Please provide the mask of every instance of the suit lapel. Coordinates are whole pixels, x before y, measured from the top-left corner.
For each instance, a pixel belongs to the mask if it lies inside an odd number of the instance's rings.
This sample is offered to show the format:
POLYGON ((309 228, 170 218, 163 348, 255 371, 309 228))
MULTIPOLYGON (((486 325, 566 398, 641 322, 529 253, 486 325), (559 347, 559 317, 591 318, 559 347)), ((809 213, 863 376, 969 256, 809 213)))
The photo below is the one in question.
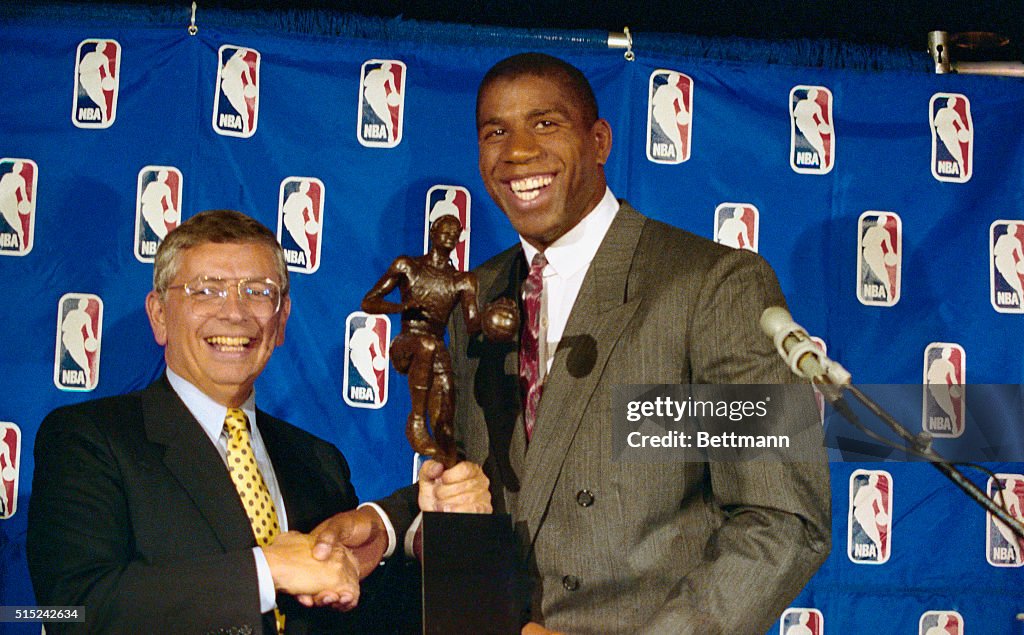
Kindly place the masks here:
POLYGON ((257 424, 272 465, 286 510, 289 530, 309 532, 321 521, 337 512, 353 508, 358 502, 351 487, 342 474, 342 465, 325 465, 316 454, 313 442, 306 442, 286 423, 257 409, 257 424))
POLYGON ((638 298, 629 298, 629 275, 645 218, 623 203, 588 270, 555 355, 551 373, 547 378, 538 410, 537 423, 525 457, 522 493, 519 502, 519 517, 527 522, 531 545, 541 524, 570 445, 583 421, 583 415, 601 380, 610 354, 639 304, 638 298))
POLYGON ((286 510, 289 530, 310 531, 312 527, 299 529, 308 525, 311 514, 304 491, 311 495, 315 494, 318 490, 309 486, 307 476, 314 472, 317 466, 308 465, 313 457, 303 455, 292 443, 288 435, 282 434, 277 421, 257 409, 257 424, 272 465, 286 510), (303 466, 302 470, 289 469, 293 466, 303 466))
MULTIPOLYGON (((526 445, 521 412, 522 397, 519 383, 518 364, 519 331, 512 342, 502 344, 484 341, 481 335, 474 337, 469 346, 468 355, 479 359, 477 376, 473 383, 475 395, 485 413, 491 456, 496 462, 501 476, 505 498, 505 509, 513 510, 515 497, 520 488, 518 475, 522 473, 526 445)), ((492 280, 481 288, 481 306, 505 296, 515 301, 522 317, 523 311, 520 289, 527 273, 522 249, 517 247, 507 251, 502 263, 492 280)))
POLYGON ((148 439, 166 448, 163 458, 165 466, 190 497, 216 535, 222 547, 226 550, 255 545, 252 530, 235 488, 228 475, 222 459, 199 424, 163 377, 142 393, 144 423, 148 439))

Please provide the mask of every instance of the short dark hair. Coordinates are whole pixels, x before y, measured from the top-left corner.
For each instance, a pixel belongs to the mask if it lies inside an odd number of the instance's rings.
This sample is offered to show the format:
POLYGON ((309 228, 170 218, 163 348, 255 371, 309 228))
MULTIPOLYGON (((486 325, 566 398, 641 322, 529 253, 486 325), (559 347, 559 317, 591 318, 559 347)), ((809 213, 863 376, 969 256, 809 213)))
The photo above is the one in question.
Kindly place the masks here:
POLYGON ((464 229, 460 218, 453 214, 444 214, 436 219, 432 224, 430 228, 431 234, 436 225, 440 230, 442 221, 446 224, 452 223, 453 222, 457 224, 459 230, 464 229))
POLYGON ((232 210, 207 210, 199 213, 185 221, 178 227, 171 231, 159 245, 154 261, 153 285, 156 292, 163 296, 179 269, 181 253, 191 248, 210 243, 249 243, 269 247, 273 253, 282 294, 287 295, 289 288, 288 272, 282 249, 274 233, 258 221, 240 212, 232 210))
POLYGON ((479 117, 479 106, 484 90, 497 80, 511 80, 524 76, 531 76, 556 79, 574 96, 588 125, 593 124, 599 117, 597 100, 590 83, 581 71, 571 64, 553 56, 542 53, 531 52, 514 55, 498 62, 486 73, 479 86, 477 96, 477 117, 479 117))

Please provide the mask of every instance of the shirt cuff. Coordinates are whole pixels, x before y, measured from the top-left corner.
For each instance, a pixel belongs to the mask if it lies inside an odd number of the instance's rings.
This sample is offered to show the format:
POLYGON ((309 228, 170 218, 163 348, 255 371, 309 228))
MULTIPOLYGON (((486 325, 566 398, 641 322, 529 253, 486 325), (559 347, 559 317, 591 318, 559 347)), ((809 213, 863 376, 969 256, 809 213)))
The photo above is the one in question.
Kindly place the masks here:
POLYGON ((382 558, 387 558, 394 554, 396 547, 397 541, 395 529, 385 511, 378 505, 372 502, 366 502, 359 505, 357 509, 365 507, 369 507, 375 510, 380 517, 385 527, 388 538, 388 546, 382 558))
POLYGON ((262 614, 276 609, 276 592, 270 568, 263 550, 259 547, 254 547, 252 551, 254 555, 256 565, 260 598, 260 610, 262 614))
POLYGON ((414 519, 405 535, 404 542, 404 550, 406 555, 411 558, 415 558, 414 545, 415 535, 422 522, 422 511, 414 519))

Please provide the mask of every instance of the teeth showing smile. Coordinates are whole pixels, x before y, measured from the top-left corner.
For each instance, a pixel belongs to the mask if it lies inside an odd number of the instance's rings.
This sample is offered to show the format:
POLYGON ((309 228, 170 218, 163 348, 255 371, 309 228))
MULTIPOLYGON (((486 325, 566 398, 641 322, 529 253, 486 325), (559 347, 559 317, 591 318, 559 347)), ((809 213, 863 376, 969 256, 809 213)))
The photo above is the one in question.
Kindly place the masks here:
POLYGON ((225 352, 241 352, 251 342, 250 338, 242 336, 237 337, 219 336, 214 336, 206 339, 208 343, 225 352))
POLYGON ((510 182, 510 186, 516 197, 523 201, 530 201, 534 199, 539 195, 542 188, 550 184, 553 180, 552 175, 545 175, 541 176, 534 176, 512 181, 510 182))

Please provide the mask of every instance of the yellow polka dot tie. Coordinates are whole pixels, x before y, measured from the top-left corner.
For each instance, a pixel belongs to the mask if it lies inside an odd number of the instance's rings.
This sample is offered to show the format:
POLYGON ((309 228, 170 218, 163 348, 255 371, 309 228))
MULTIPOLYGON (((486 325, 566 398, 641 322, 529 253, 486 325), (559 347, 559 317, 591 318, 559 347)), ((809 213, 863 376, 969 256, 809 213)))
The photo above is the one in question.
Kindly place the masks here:
MULTIPOLYGON (((280 531, 276 510, 268 489, 257 465, 251 443, 246 415, 241 409, 229 408, 225 418, 224 425, 227 437, 227 450, 226 455, 229 474, 237 490, 249 520, 258 545, 262 547, 271 544, 280 531)), ((275 614, 279 633, 283 632, 284 616, 275 608, 275 614)))

